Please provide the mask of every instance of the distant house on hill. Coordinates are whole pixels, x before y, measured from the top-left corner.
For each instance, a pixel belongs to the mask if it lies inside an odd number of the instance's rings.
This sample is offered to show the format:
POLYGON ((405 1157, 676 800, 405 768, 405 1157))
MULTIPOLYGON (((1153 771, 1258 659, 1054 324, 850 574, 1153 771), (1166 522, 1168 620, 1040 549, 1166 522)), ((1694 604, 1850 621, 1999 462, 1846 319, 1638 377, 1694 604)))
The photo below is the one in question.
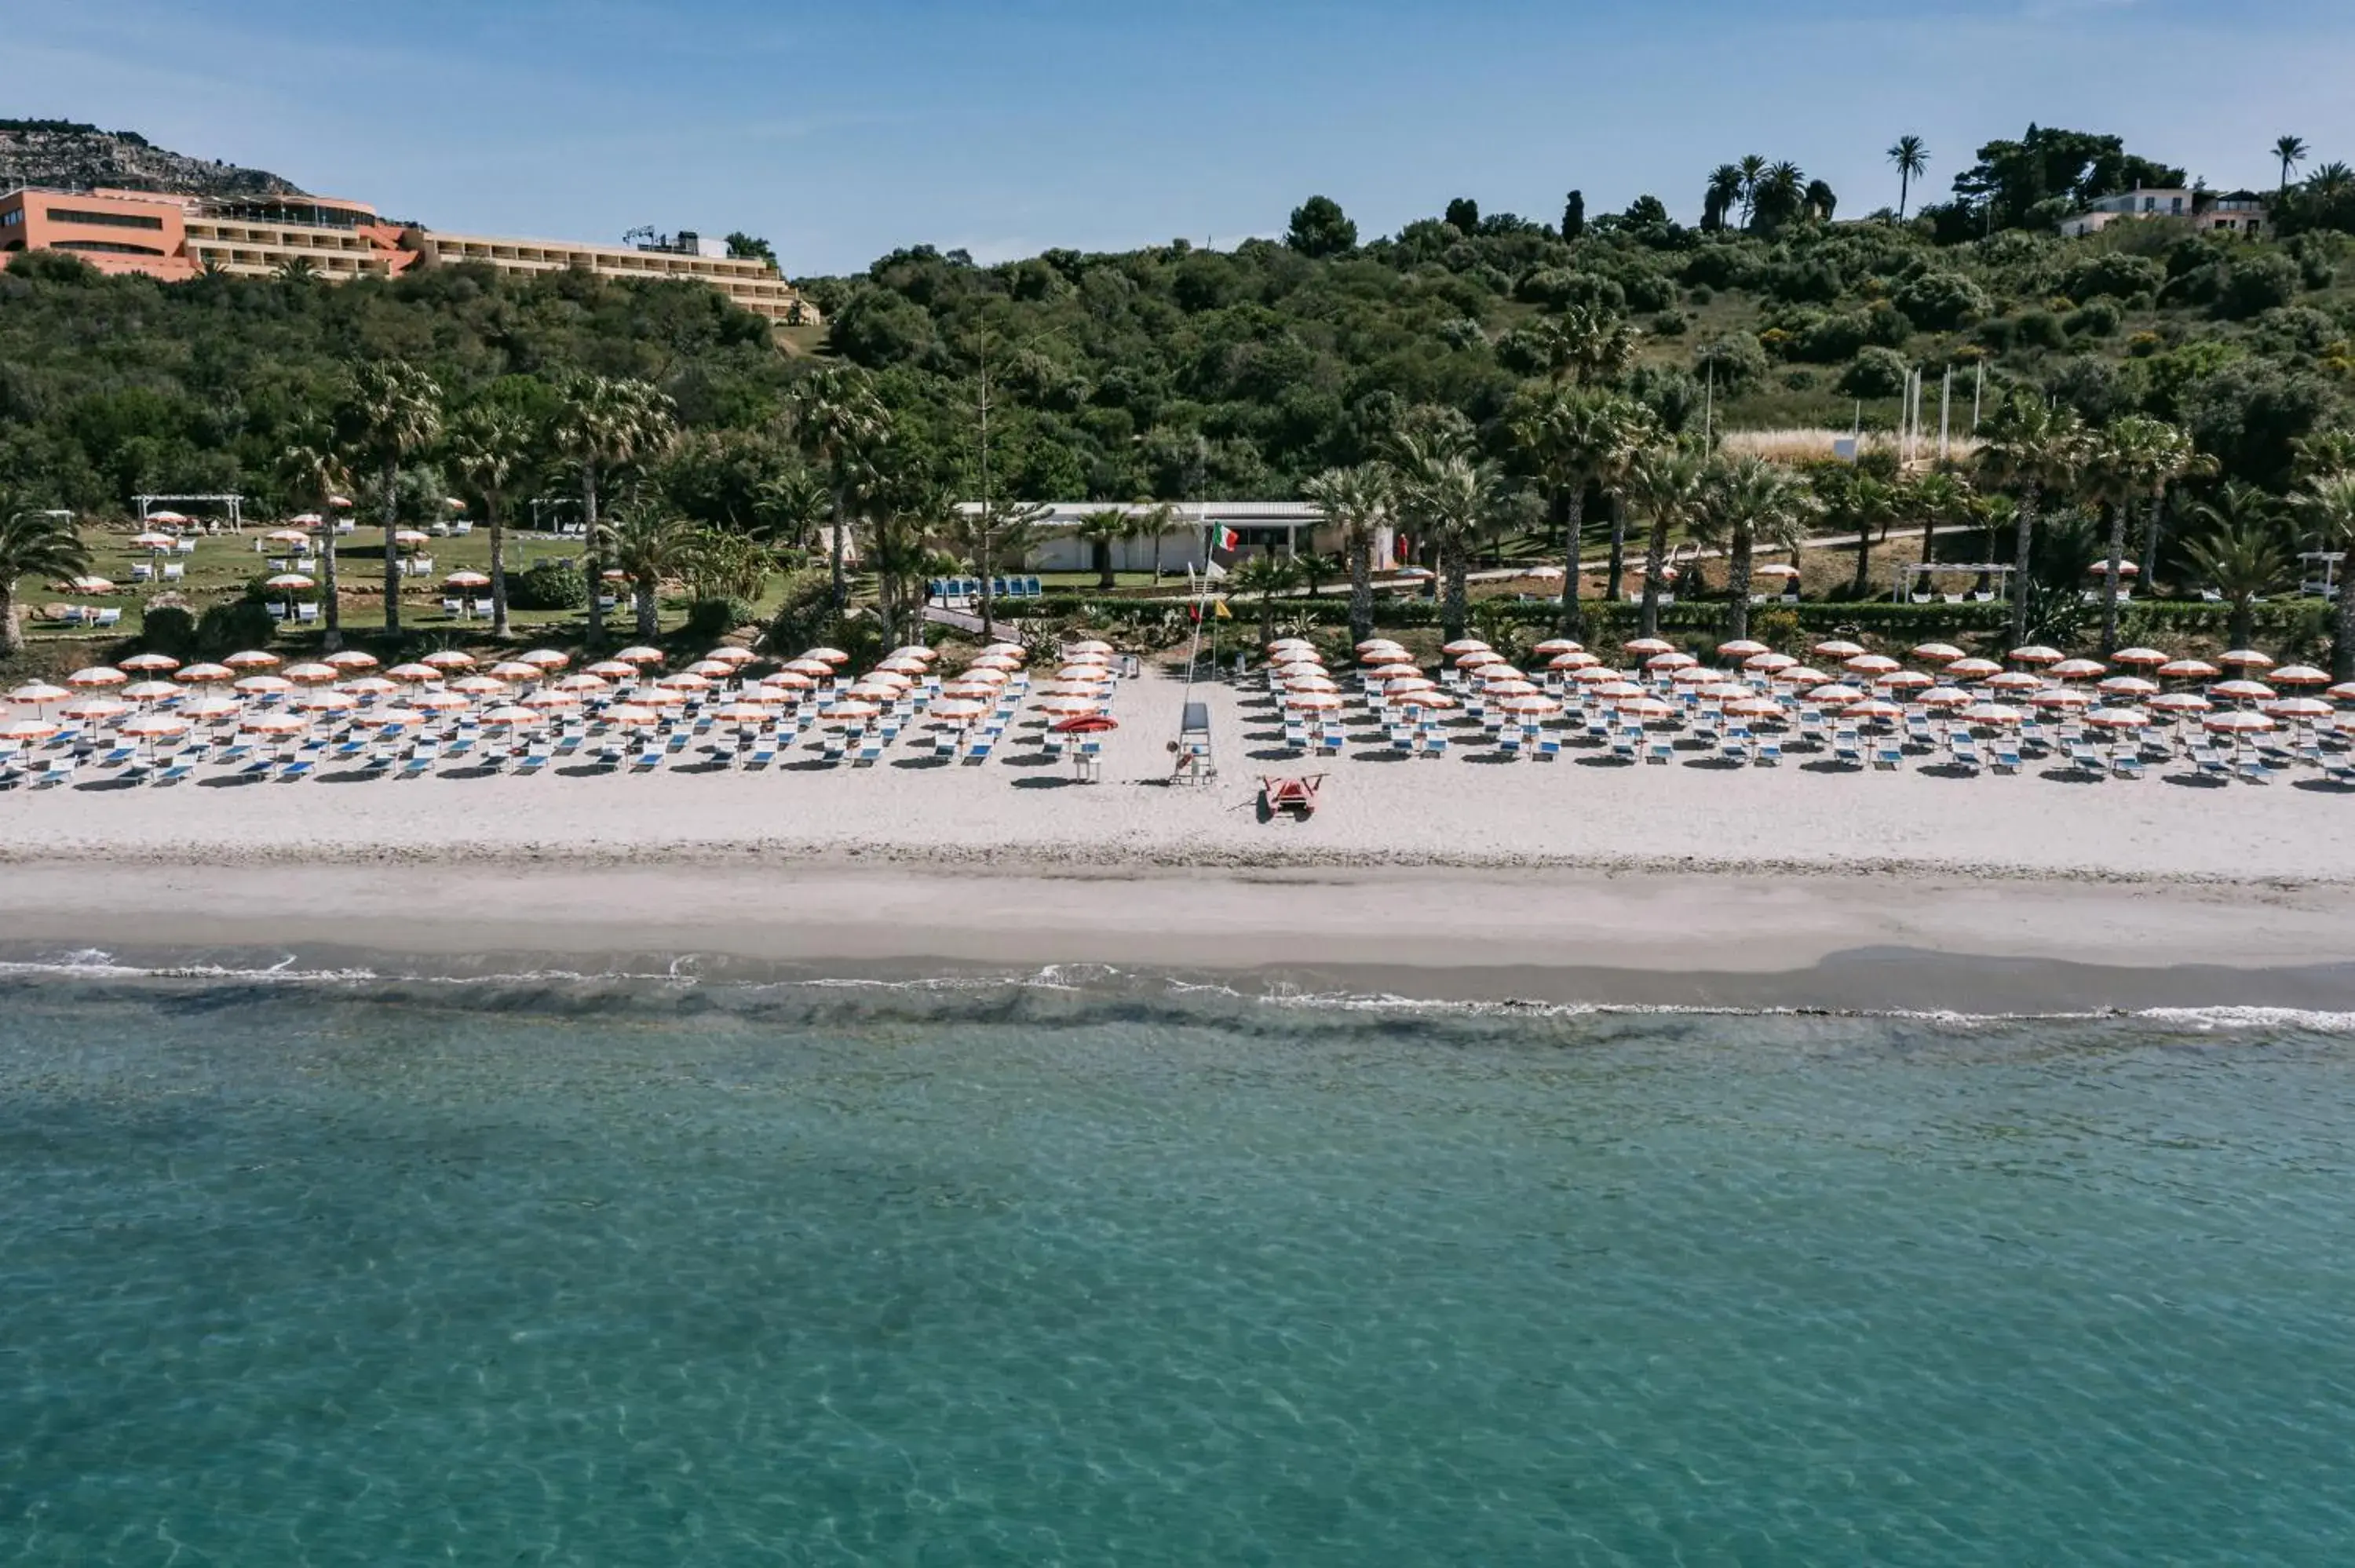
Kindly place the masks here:
MULTIPOLYGON (((1346 547, 1342 531, 1327 524, 1316 505, 1299 501, 1175 503, 1166 514, 1166 525, 1109 542, 1114 569, 1124 572, 1199 570, 1223 555, 1228 560, 1271 552, 1286 556, 1335 554, 1346 547)), ((1154 507, 1086 501, 1047 503, 1034 522, 1035 535, 1023 561, 1024 569, 1034 572, 1077 572, 1091 569, 1094 546, 1076 531, 1084 519, 1109 510, 1143 521, 1154 507)), ((1374 548, 1377 559, 1391 558, 1395 532, 1386 524, 1376 530, 1374 548)), ((959 509, 969 515, 978 511, 977 503, 963 503, 959 509)))
POLYGON ((2203 190, 2181 188, 2137 189, 2098 198, 2061 222, 2062 234, 2074 238, 2100 232, 2115 222, 2129 219, 2173 218, 2188 220, 2198 232, 2218 231, 2253 239, 2264 236, 2266 217, 2264 198, 2252 191, 2236 191, 2219 196, 2203 190))

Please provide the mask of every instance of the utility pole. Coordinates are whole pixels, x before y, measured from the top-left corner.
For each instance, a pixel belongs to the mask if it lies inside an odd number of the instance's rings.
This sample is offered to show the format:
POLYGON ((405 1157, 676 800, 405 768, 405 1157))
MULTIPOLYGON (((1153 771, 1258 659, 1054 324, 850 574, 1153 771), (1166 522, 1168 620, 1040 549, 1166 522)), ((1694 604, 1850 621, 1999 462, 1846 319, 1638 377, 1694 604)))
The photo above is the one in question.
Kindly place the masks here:
POLYGON ((994 596, 991 589, 993 564, 990 547, 993 527, 991 510, 988 447, 989 386, 987 355, 988 337, 985 327, 978 343, 979 387, 977 403, 980 512, 976 535, 979 545, 977 563, 982 618, 981 635, 985 643, 994 640, 994 596))
POLYGON ((1946 366, 1942 382, 1941 412, 1941 429, 1939 451, 1939 461, 1943 464, 1949 461, 1950 425, 1949 418, 1953 377, 1951 364, 1946 366))
POLYGON ((1976 437, 1980 427, 1981 418, 1982 397, 1984 387, 1984 359, 1975 363, 1975 376, 1972 433, 1976 437))
POLYGON ((1704 435, 1703 451, 1705 456, 1713 451, 1713 376, 1714 364, 1713 359, 1705 363, 1704 435))

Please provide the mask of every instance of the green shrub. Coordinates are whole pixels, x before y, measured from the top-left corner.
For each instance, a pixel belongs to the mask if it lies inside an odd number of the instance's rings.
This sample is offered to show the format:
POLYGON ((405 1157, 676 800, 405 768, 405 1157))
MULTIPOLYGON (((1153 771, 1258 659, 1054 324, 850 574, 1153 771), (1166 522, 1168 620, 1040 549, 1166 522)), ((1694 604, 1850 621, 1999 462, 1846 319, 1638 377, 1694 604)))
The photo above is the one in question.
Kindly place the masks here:
POLYGON ((2230 320, 2248 320, 2268 310, 2290 304, 2300 290, 2302 280, 2297 264, 2288 257, 2273 251, 2262 251, 2234 260, 2227 268, 2216 302, 2217 313, 2230 320))
POLYGON ((1911 370, 1905 359, 1892 349, 1874 346, 1865 348, 1845 367, 1837 387, 1846 397, 1870 399, 1894 397, 1902 393, 1911 370))
POLYGON ((1649 329, 1655 335, 1665 337, 1681 337, 1689 330, 1690 320, 1683 312, 1674 309, 1661 310, 1650 319, 1649 329))
POLYGON ((194 651, 216 656, 241 650, 266 646, 276 634, 277 624, 261 602, 244 599, 213 604, 204 611, 194 630, 194 651))
POLYGON ((2014 318, 2012 345, 2025 349, 2060 349, 2066 346, 2066 335, 2059 318, 2047 310, 2030 310, 2014 318))
POLYGON ((542 560, 508 578, 508 597, 510 608, 532 610, 567 610, 585 608, 588 601, 588 588, 584 571, 579 564, 554 558, 542 560))
POLYGON ((1987 295, 1972 280, 1954 272, 1929 271, 1917 276, 1897 291, 1891 302, 1916 326, 1924 330, 1942 331, 1956 329, 1986 315, 1991 307, 1987 295))
POLYGON ((198 624, 197 617, 185 606, 175 604, 151 605, 144 611, 141 642, 145 649, 184 658, 197 649, 198 624))
POLYGON ((2063 332, 2070 336, 2110 337, 2116 333, 2122 322, 2122 313, 2115 301, 2105 298, 2095 298, 2069 313, 2062 320, 2063 332))
POLYGON ((829 572, 821 569, 796 573, 785 578, 782 602, 773 616, 763 637, 769 651, 788 657, 824 641, 835 626, 829 572))
POLYGON ((741 598, 699 599, 690 604, 685 626, 686 634, 699 640, 718 639, 754 621, 758 613, 757 607, 741 598))

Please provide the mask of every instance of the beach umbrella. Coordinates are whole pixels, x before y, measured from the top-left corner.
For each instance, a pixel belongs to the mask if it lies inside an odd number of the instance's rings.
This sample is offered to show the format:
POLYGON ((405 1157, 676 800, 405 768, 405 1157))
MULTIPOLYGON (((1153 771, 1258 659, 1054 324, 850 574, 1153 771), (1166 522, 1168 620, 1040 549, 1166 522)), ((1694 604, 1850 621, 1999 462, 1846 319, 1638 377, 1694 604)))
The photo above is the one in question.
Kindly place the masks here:
POLYGON ((304 662, 288 667, 282 672, 283 679, 302 684, 315 684, 332 682, 338 678, 340 672, 334 666, 319 662, 304 662))
POLYGON ((60 713, 67 718, 92 722, 101 722, 118 717, 132 711, 131 705, 112 697, 96 696, 80 700, 62 708, 60 713))
POLYGON ((1306 640, 1296 637, 1286 637, 1274 640, 1264 645, 1263 652, 1272 654, 1288 649, 1305 649, 1314 647, 1306 640))
POLYGON ((1342 706, 1342 698, 1335 692, 1308 691, 1286 694, 1284 705, 1305 712, 1327 712, 1337 710, 1342 706))
POLYGON ((1381 688, 1383 694, 1393 699, 1407 693, 1436 689, 1436 683, 1419 675, 1402 675, 1382 683, 1381 688))
POLYGON ((1676 711, 1669 704, 1658 698, 1646 695, 1628 699, 1619 705, 1618 711, 1622 716, 1643 722, 1652 722, 1670 717, 1676 711))
POLYGON ((2203 680, 2211 679, 2222 673, 2217 666, 2196 659, 2171 660, 2158 667, 2157 673, 2161 679, 2180 680, 2203 680))
POLYGON ((2217 662, 2225 667, 2250 670, 2269 669, 2275 662, 2271 657, 2256 650, 2240 649, 2226 652, 2218 656, 2217 662))
POLYGON ((2336 712, 2330 704, 2311 696, 2291 696, 2263 705, 2261 711, 2269 715, 2280 719, 2308 721, 2330 716, 2336 712))
POLYGON ((1861 645, 1847 640, 1834 639, 1814 644, 1809 652, 1824 659, 1844 661, 1867 652, 1861 645))
POLYGON ((850 656, 842 651, 829 647, 817 647, 806 651, 801 657, 805 659, 820 661, 831 667, 837 667, 848 662, 850 656))
POLYGON ((593 662, 585 667, 584 673, 607 681, 623 681, 634 679, 637 673, 636 666, 624 662, 608 659, 593 662))
POLYGON ((1313 648, 1298 647, 1278 650, 1268 656, 1268 663, 1280 668, 1303 663, 1322 664, 1322 659, 1313 648))
POLYGON ((35 743, 52 738, 60 733, 62 726, 57 723, 42 719, 27 719, 16 721, 0 728, 0 738, 25 743, 35 743))
POLYGON ((2355 702, 2355 681, 2332 685, 2325 694, 2335 701, 2342 703, 2355 702))
POLYGON ((1482 640, 1475 638, 1461 638, 1444 644, 1441 651, 1444 655, 1453 659, 1470 653, 1484 653, 1492 652, 1491 645, 1482 640))
POLYGON ((1933 686, 1918 693, 1913 701, 1920 705, 1932 708, 1959 708, 1970 705, 1974 700, 1968 693, 1959 688, 1949 686, 1933 686))
POLYGON ((1747 718, 1782 718, 1785 716, 1785 711, 1781 704, 1771 697, 1753 694, 1727 703, 1724 711, 1729 716, 1747 718))
POLYGON ((420 662, 437 670, 444 671, 473 668, 477 662, 473 656, 458 650, 444 650, 424 655, 420 662))
POLYGON ((185 701, 177 710, 181 716, 199 722, 211 721, 242 713, 245 709, 243 704, 232 697, 216 694, 196 696, 185 701))
POLYGON ((1108 715, 1097 713, 1079 715, 1059 721, 1050 726, 1054 732, 1064 734, 1099 734, 1117 730, 1119 722, 1108 715))
POLYGON ((993 657, 997 656, 1009 656, 1019 662, 1028 659, 1028 652, 1021 644, 1006 641, 996 641, 986 645, 980 650, 980 656, 993 657))
POLYGON ((376 657, 363 651, 353 649, 345 649, 325 655, 321 662, 345 672, 376 670, 380 662, 376 657))
POLYGON ((1599 664, 1582 667, 1572 673, 1570 678, 1573 683, 1593 687, 1606 683, 1625 683, 1633 685, 1620 671, 1599 664))
POLYGON ((1520 718, 1542 718, 1561 714, 1563 706, 1558 700, 1541 694, 1509 694, 1497 705, 1501 712, 1520 718))
MULTIPOLYGON (((903 644, 892 650, 887 657, 890 659, 915 659, 929 663, 939 658, 939 650, 922 644, 903 644)), ((746 662, 756 657, 750 650, 731 645, 724 645, 711 651, 706 657, 725 658, 740 658, 746 662)))
POLYGON ((11 701, 24 705, 41 705, 69 698, 72 694, 66 688, 47 683, 36 681, 23 684, 10 691, 8 694, 11 701))
POLYGON ((844 697, 821 709, 820 715, 823 719, 836 723, 847 723, 861 721, 878 716, 881 711, 879 705, 868 699, 855 697, 844 697))
POLYGON ((1361 654, 1376 649, 1398 649, 1402 646, 1393 639, 1377 637, 1365 640, 1356 644, 1354 651, 1361 654))
POLYGON ((1098 653, 1108 654, 1114 652, 1112 645, 1105 641, 1096 639, 1085 639, 1066 645, 1064 652, 1068 653, 1098 653))
POLYGON ((345 712, 358 706, 358 699, 342 692, 332 690, 317 690, 301 694, 291 701, 288 706, 298 713, 345 712))
POLYGON ((2093 705, 2094 696, 2083 689, 2070 687, 2051 687, 2029 694, 2025 700, 2030 706, 2051 709, 2084 708, 2093 705))
POLYGON ((1548 662, 1548 668, 1557 671, 1572 672, 1597 666, 1602 662, 1596 655, 1582 651, 1574 651, 1552 655, 1548 662))
POLYGON ((2209 715, 2201 721, 2203 727, 2211 732, 2235 736, 2270 732, 2277 727, 2276 720, 2254 711, 2239 710, 2209 715))
POLYGON ((2261 682, 2246 679, 2234 679, 2217 683, 2210 688, 2210 695, 2238 701, 2269 701, 2276 695, 2273 687, 2261 682))
POLYGON ((325 520, 319 513, 306 512, 295 514, 288 519, 288 522, 297 526, 306 528, 314 528, 324 525, 325 520))
POLYGON ((2060 651, 2044 645, 2030 645, 2012 650, 2007 656, 2012 662, 2034 664, 2051 664, 2060 662, 2064 656, 2060 651))
POLYGON ((725 703, 707 712, 715 722, 744 726, 757 725, 774 718, 774 708, 757 702, 741 698, 725 703))
POLYGON ((429 722, 431 715, 410 708, 389 708, 356 716, 353 722, 363 726, 383 728, 397 728, 419 726, 429 722))
POLYGON ((638 686, 625 694, 632 705, 666 708, 682 706, 689 700, 690 694, 677 689, 648 684, 638 686))
MULTIPOLYGON (((2269 683, 2276 686, 2325 686, 2331 681, 2328 673, 2318 668, 2306 665, 2293 664, 2276 667, 2269 673, 2266 678, 2269 683)), ((130 668, 130 662, 124 661, 122 667, 130 668)))
POLYGON ((1069 664, 1056 671, 1056 680, 1075 681, 1101 683, 1105 678, 1105 673, 1101 667, 1084 664, 1069 664))
POLYGON ((1798 662, 1794 656, 1775 652, 1768 652, 1750 656, 1742 662, 1744 669, 1771 675, 1795 667, 1798 662))
POLYGON ((964 723, 982 716, 991 711, 992 705, 986 700, 958 697, 954 698, 944 697, 932 705, 929 711, 934 719, 964 723))
POLYGON ((1884 654, 1868 652, 1849 657, 1843 662, 1843 667, 1852 673, 1868 676, 1880 676, 1897 671, 1900 667, 1899 662, 1884 654))
POLYGON ((2019 709, 1997 703, 1978 703, 1967 708, 1959 715, 1965 722, 1975 725, 1995 726, 2016 725, 2023 722, 2025 716, 2019 709))
POLYGON ((1856 687, 1843 683, 1831 683, 1816 687, 1806 694, 1807 700, 1819 705, 1842 706, 1864 701, 1867 694, 1856 687))
POLYGON ((2159 694, 2149 698, 2147 706, 2152 710, 2172 714, 2204 713, 2212 710, 2213 705, 2207 697, 2195 693, 2178 692, 2159 694))
POLYGON ((410 694, 405 700, 405 706, 428 713, 447 713, 460 711, 471 705, 468 698, 463 694, 442 690, 428 690, 410 694))
POLYGON ((1304 692, 1333 693, 1339 690, 1337 684, 1327 676, 1321 674, 1305 674, 1287 678, 1284 683, 1285 690, 1295 693, 1304 692))
POLYGON ((2053 677, 2067 680, 2090 679, 2106 674, 2106 666, 2099 662, 2083 658, 2071 658, 2051 665, 2047 673, 2053 677))
POLYGON ((942 689, 943 696, 951 700, 978 702, 986 705, 993 703, 998 694, 998 688, 987 683, 970 680, 957 680, 945 683, 942 689))
POLYGON ((628 726, 645 726, 661 723, 663 715, 654 707, 634 704, 618 704, 603 711, 602 717, 605 723, 628 726))
POLYGON ((271 542, 288 544, 307 548, 311 543, 308 533, 299 528, 286 528, 271 532, 264 536, 271 542))
POLYGON ((2145 677, 2134 675, 2115 675, 2101 681, 2096 688, 2105 696, 2118 698, 2147 696, 2160 690, 2157 683, 2145 677))
POLYGON ((1037 705, 1041 711, 1050 715, 1071 715, 1099 710, 1102 705, 1099 699, 1088 696, 1051 694, 1040 698, 1037 705))
POLYGON ((1539 694, 1540 690, 1533 683, 1522 679, 1515 679, 1483 687, 1484 699, 1497 700, 1539 694))
POLYGON ((173 683, 151 680, 133 683, 121 689, 120 695, 130 702, 151 703, 178 696, 181 689, 173 683))
POLYGON ((2111 663, 2139 667, 2156 667, 2169 662, 2169 655, 2151 648, 2137 646, 2118 651, 2109 656, 2111 663))
POLYGON ((133 536, 130 544, 134 547, 155 551, 169 549, 176 542, 174 535, 150 531, 141 533, 133 536))
POLYGON ((1950 644, 1940 642, 1926 642, 1912 649, 1910 656, 1920 661, 1948 663, 1965 657, 1964 651, 1950 644))
POLYGON ((488 673, 491 676, 505 682, 531 682, 540 680, 545 673, 538 665, 517 660, 506 660, 494 664, 488 673))
POLYGON ((1744 660, 1774 652, 1766 644, 1751 639, 1738 639, 1719 644, 1716 651, 1721 657, 1735 660, 1744 660))
POLYGON ((698 676, 708 680, 719 681, 733 678, 736 666, 725 661, 699 660, 687 665, 685 673, 698 676))
POLYGON ((478 715, 477 723, 486 726, 513 728, 545 724, 547 716, 545 713, 527 706, 506 705, 492 708, 478 715))
POLYGON ((712 683, 707 678, 688 671, 682 671, 659 677, 653 683, 655 687, 680 692, 701 692, 710 690, 712 683))
POLYGON ((66 685, 77 689, 93 689, 124 684, 129 677, 123 670, 110 666, 93 666, 79 670, 66 677, 66 685))
POLYGON ((239 727, 245 733, 272 736, 285 736, 302 733, 311 727, 312 720, 304 715, 279 712, 250 715, 241 720, 239 727))
POLYGON ((350 509, 355 505, 350 498, 338 494, 330 494, 326 503, 331 508, 350 509))
POLYGON ((1903 711, 1898 705, 1881 698, 1869 698, 1844 708, 1843 717, 1859 722, 1892 722, 1902 717, 1903 711))
POLYGON ((643 645, 624 648, 613 656, 613 660, 634 665, 659 664, 666 661, 666 656, 660 649, 643 645))
POLYGON ((1620 701, 1647 694, 1647 689, 1640 683, 1622 678, 1614 678, 1594 683, 1589 689, 1590 695, 1607 701, 1620 701))
POLYGON ((1680 652, 1672 651, 1646 656, 1643 666, 1646 671, 1656 673, 1672 673, 1678 671, 1696 667, 1699 662, 1694 656, 1680 652))
POLYGON ((440 681, 442 677, 442 672, 430 665, 420 662, 406 662, 391 667, 386 673, 390 679, 405 683, 418 683, 440 681))
POLYGON ((449 690, 471 697, 500 694, 507 691, 508 682, 494 674, 473 674, 460 677, 449 683, 449 690))
POLYGON ((1933 677, 1922 672, 1901 669, 1879 676, 1874 683, 1876 687, 1887 692, 1899 693, 1923 690, 1937 684, 1933 677))
POLYGON ((559 692, 581 694, 610 691, 610 682, 594 673, 583 672, 565 676, 551 683, 551 689, 559 692))
POLYGON ((208 662, 201 662, 185 666, 175 672, 173 677, 176 682, 194 685, 222 683, 235 679, 235 672, 225 664, 208 662))
POLYGON ((2043 683, 2039 676, 2026 672, 2001 672, 1987 678, 1984 683, 1992 690, 2017 692, 2030 692, 2041 688, 2043 683))
POLYGON ((119 726, 118 733, 127 736, 147 739, 164 738, 186 734, 191 726, 185 718, 165 715, 144 715, 129 718, 119 726))
POLYGON ((537 710, 555 710, 579 707, 582 700, 579 694, 551 689, 540 689, 530 693, 519 699, 519 705, 537 710))
POLYGON ((1742 683, 1721 679, 1700 688, 1699 694, 1703 699, 1727 703, 1743 700, 1757 694, 1750 686, 1742 683))
POLYGON ((1397 662, 1411 659, 1408 651, 1399 643, 1385 640, 1374 640, 1358 645, 1354 651, 1362 663, 1377 663, 1397 662))
POLYGON ((339 683, 336 689, 361 697, 378 698, 396 694, 400 689, 397 683, 384 677, 373 675, 365 675, 357 678, 339 683))
POLYGON ((800 657, 786 662, 781 667, 783 672, 799 674, 815 682, 831 679, 834 673, 834 666, 826 662, 806 657, 800 657))
POLYGON ((158 509, 146 514, 143 521, 158 524, 185 524, 190 521, 190 517, 169 509, 158 509))
POLYGON ((429 535, 420 531, 410 529, 400 529, 393 533, 392 539, 395 544, 403 546, 416 546, 424 545, 430 542, 429 535))
POLYGON ((1797 687, 1825 684, 1830 679, 1826 673, 1808 666, 1796 664, 1779 669, 1772 673, 1773 683, 1797 687))
POLYGON ((535 667, 542 671, 555 671, 567 667, 570 662, 570 656, 559 651, 542 648, 518 654, 517 662, 535 667))
POLYGON ((1672 683, 1680 687, 1691 687, 1719 683, 1727 679, 1722 673, 1695 664, 1679 668, 1672 672, 1670 677, 1672 683))
POLYGON ((178 660, 159 652, 143 652, 119 661, 116 667, 127 672, 137 673, 169 673, 181 667, 178 660))
POLYGON ((1579 654, 1584 652, 1582 644, 1576 641, 1569 638, 1557 637, 1541 641, 1531 649, 1534 655, 1551 657, 1568 654, 1579 654))
POLYGON ((487 575, 471 570, 462 570, 450 573, 443 579, 443 587, 463 589, 488 587, 491 580, 487 575))
POLYGON ((1394 706, 1426 711, 1445 711, 1456 708, 1460 705, 1453 695, 1439 690, 1408 692, 1395 700, 1394 706))
POLYGON ((1410 662, 1394 662, 1365 668, 1360 673, 1360 679, 1369 685, 1379 685, 1394 679, 1421 676, 1422 673, 1419 667, 1410 662))
POLYGON ((1994 661, 1982 658, 1966 657, 1949 662, 1945 673, 1949 679, 1963 680, 1981 680, 2002 673, 2002 666, 1994 661))
POLYGON ((1623 642, 1623 652, 1645 658, 1677 652, 1673 644, 1657 637, 1646 638, 1641 637, 1623 642))

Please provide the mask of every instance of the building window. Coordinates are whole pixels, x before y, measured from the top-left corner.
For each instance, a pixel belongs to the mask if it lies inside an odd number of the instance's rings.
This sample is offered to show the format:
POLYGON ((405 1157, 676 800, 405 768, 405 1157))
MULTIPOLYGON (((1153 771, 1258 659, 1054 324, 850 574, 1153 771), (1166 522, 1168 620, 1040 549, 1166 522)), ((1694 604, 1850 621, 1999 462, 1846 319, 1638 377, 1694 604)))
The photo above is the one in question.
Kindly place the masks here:
POLYGON ((163 218, 157 216, 51 207, 45 214, 50 222, 91 226, 124 228, 160 231, 164 226, 163 218))
POLYGON ((2171 212, 2179 216, 2183 210, 2184 203, 2182 197, 2174 197, 2171 202, 2171 212))
POLYGON ((165 253, 158 248, 124 243, 87 240, 62 240, 55 243, 53 248, 59 250, 152 257, 161 257, 165 253))
POLYGON ((23 207, 16 207, 0 213, 0 227, 20 227, 26 219, 23 207))

